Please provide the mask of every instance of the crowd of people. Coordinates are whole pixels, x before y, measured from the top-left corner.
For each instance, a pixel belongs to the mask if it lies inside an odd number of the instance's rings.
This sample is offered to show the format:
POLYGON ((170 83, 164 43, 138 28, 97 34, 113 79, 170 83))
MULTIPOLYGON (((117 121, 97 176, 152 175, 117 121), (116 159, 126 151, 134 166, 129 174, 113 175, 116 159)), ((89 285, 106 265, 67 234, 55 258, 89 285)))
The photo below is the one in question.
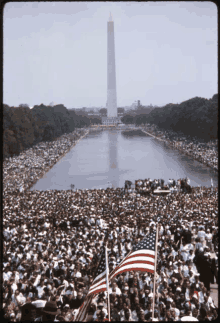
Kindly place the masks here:
POLYGON ((181 183, 185 180, 181 179, 177 180, 177 181, 173 179, 169 179, 167 184, 165 184, 163 179, 156 179, 152 180, 149 178, 147 179, 140 179, 135 181, 135 189, 138 193, 142 194, 146 193, 144 194, 154 193, 155 189, 157 191, 166 191, 171 193, 176 192, 181 189, 181 183))
MULTIPOLYGON (((135 189, 114 188, 86 190, 62 190, 32 191, 28 190, 43 173, 49 168, 82 136, 86 134, 86 129, 75 131, 75 138, 71 134, 62 136, 58 141, 41 143, 17 156, 5 160, 3 164, 3 282, 2 286, 4 318, 16 322, 28 319, 32 321, 45 321, 51 318, 55 321, 74 321, 95 277, 103 246, 108 242, 109 254, 109 271, 113 270, 129 251, 158 225, 157 268, 154 320, 180 320, 184 315, 203 320, 213 320, 217 317, 218 305, 214 303, 210 293, 210 284, 218 281, 218 188, 193 188, 190 194, 181 190, 166 196, 149 195, 143 196, 135 189)), ((145 272, 134 272, 130 271, 116 277, 110 283, 110 309, 111 321, 152 321, 153 274, 145 272)), ((97 294, 88 310, 88 321, 102 321, 108 319, 106 292, 97 294)), ((171 179, 166 185, 170 188, 176 185, 171 179)), ((162 185, 161 181, 153 180, 152 182, 162 185)), ((142 185, 146 180, 137 180, 142 185)))
POLYGON ((216 140, 208 142, 207 143, 198 141, 198 139, 194 138, 187 137, 183 135, 178 134, 170 130, 163 131, 156 126, 147 124, 149 125, 143 127, 143 129, 167 143, 171 147, 179 150, 183 153, 194 158, 196 160, 208 166, 217 171, 218 171, 218 141, 216 140))
POLYGON ((10 193, 14 191, 24 191, 28 189, 34 185, 51 167, 55 165, 60 158, 69 151, 74 144, 82 137, 87 133, 87 129, 76 129, 75 131, 69 134, 65 134, 60 137, 56 140, 52 141, 42 142, 24 151, 17 156, 10 157, 5 159, 3 163, 3 184, 4 192, 10 193))
MULTIPOLYGON (((199 319, 203 318, 216 319, 217 307, 210 295, 210 283, 217 281, 218 273, 217 263, 218 255, 218 195, 217 188, 208 188, 202 193, 199 188, 193 188, 191 195, 180 192, 165 197, 152 195, 145 197, 132 190, 126 191, 122 188, 109 188, 105 190, 76 190, 60 191, 56 190, 15 192, 5 195, 3 209, 4 240, 3 267, 3 304, 6 318, 15 321, 20 321, 22 313, 22 305, 31 303, 35 305, 37 312, 55 301, 58 306, 56 320, 72 320, 87 294, 95 275, 104 241, 107 237, 109 250, 109 267, 110 271, 123 259, 128 251, 149 233, 149 228, 159 224, 158 254, 155 309, 154 318, 160 320, 179 320, 182 316, 191 315, 199 319)), ((137 272, 127 272, 111 281, 110 297, 111 319, 124 321, 135 320, 151 320, 152 308, 153 274, 137 272)), ((91 320, 103 320, 107 317, 106 302, 106 292, 97 295, 89 311, 91 320)))
MULTIPOLYGON (((189 178, 185 178, 176 180, 172 179, 169 179, 167 184, 165 184, 163 179, 159 179, 151 180, 150 178, 137 180, 135 182, 135 190, 142 195, 147 195, 151 193, 160 194, 158 193, 163 194, 176 193, 180 191, 187 193, 191 193, 192 191, 192 187, 190 186, 190 182, 189 178)), ((129 185, 130 188, 132 183, 129 181, 125 181, 131 183, 130 186, 127 182, 127 184, 125 184, 126 189, 129 185)))

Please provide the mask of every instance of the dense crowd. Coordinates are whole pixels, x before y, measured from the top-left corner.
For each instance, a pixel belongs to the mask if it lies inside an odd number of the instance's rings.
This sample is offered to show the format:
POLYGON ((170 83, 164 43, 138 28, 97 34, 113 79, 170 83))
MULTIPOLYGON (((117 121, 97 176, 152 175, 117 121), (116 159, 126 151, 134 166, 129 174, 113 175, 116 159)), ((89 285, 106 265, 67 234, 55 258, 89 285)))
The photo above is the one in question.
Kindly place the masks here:
POLYGON ((51 167, 55 165, 58 160, 59 159, 70 150, 70 149, 80 138, 86 134, 86 129, 78 129, 73 132, 69 134, 65 134, 60 137, 56 141, 41 142, 33 147, 28 149, 17 156, 10 157, 5 159, 3 163, 3 184, 4 192, 10 193, 14 191, 24 191, 34 185, 38 179, 40 179, 51 167))
POLYGON ((138 193, 142 194, 147 193, 153 193, 155 190, 171 192, 171 193, 176 192, 181 189, 181 182, 185 180, 183 179, 176 180, 172 179, 169 179, 167 184, 165 184, 163 179, 159 179, 151 180, 149 177, 148 179, 144 179, 136 180, 135 183, 135 189, 138 193))
MULTIPOLYGON (((9 321, 23 321, 28 318, 32 321, 46 320, 51 315, 55 321, 74 320, 95 276, 103 246, 108 240, 110 272, 124 257, 127 253, 159 223, 158 256, 154 320, 178 320, 184 316, 192 316, 200 320, 208 319, 213 320, 217 315, 217 306, 210 295, 210 283, 218 282, 218 188, 193 188, 191 194, 178 190, 166 196, 149 195, 145 196, 140 195, 137 190, 119 188, 67 191, 50 190, 46 191, 27 191, 31 186, 70 149, 74 142, 87 133, 85 129, 76 131, 72 134, 64 135, 56 141, 39 144, 17 156, 5 160, 3 164, 3 279, 3 303, 4 317, 9 321)), ((138 272, 126 272, 111 281, 110 294, 111 321, 151 320, 152 308, 153 274, 138 272)), ((89 309, 88 320, 103 321, 107 316, 107 305, 106 292, 97 295, 89 309)), ((149 180, 137 180, 137 185, 151 185, 149 180)), ((176 183, 172 179, 166 184, 170 189, 176 187, 176 183)), ((164 185, 161 181, 153 180, 156 187, 164 185)))
MULTIPOLYGON (((5 195, 3 208, 4 212, 3 223, 4 227, 3 280, 3 305, 6 318, 12 321, 20 321, 24 304, 36 307, 35 316, 42 315, 43 307, 57 304, 56 321, 72 320, 84 299, 94 278, 104 240, 108 240, 110 271, 122 260, 128 251, 148 234, 149 228, 159 224, 156 299, 154 318, 160 320, 177 320, 184 316, 193 316, 199 319, 215 319, 217 314, 217 304, 214 304, 210 294, 210 284, 217 280, 218 236, 218 197, 217 188, 208 188, 202 192, 196 187, 190 195, 181 192, 163 197, 152 195, 145 197, 131 190, 109 188, 105 190, 93 190, 59 191, 55 190, 39 191, 13 192, 5 195)), ((150 321, 152 314, 153 275, 149 273, 135 272, 126 272, 110 282, 110 294, 111 320, 130 321, 128 320, 150 321)), ((107 317, 106 302, 106 292, 97 295, 89 311, 91 320, 103 320, 107 317)))
POLYGON ((179 150, 183 153, 194 158, 196 160, 208 166, 217 171, 218 171, 218 141, 216 140, 208 142, 201 142, 197 139, 178 134, 170 130, 163 131, 154 125, 148 125, 142 128, 164 141, 171 147, 179 150))

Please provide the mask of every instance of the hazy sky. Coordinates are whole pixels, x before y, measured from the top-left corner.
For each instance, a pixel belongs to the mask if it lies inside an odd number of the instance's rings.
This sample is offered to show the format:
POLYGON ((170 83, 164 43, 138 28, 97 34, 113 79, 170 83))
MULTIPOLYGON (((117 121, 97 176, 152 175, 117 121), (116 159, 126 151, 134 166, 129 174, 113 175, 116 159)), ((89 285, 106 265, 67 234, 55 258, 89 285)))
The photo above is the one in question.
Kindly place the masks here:
POLYGON ((178 103, 196 96, 210 98, 217 92, 217 6, 211 2, 54 2, 13 2, 5 4, 4 11, 4 48, 3 100, 5 104, 17 106, 21 103, 26 103, 31 106, 43 103, 47 105, 52 101, 63 104, 68 108, 74 107, 105 106, 107 98, 107 23, 110 11, 113 17, 115 32, 116 75, 117 97, 118 106, 131 105, 134 101, 139 99, 143 105, 152 104, 162 105, 168 103, 178 103))

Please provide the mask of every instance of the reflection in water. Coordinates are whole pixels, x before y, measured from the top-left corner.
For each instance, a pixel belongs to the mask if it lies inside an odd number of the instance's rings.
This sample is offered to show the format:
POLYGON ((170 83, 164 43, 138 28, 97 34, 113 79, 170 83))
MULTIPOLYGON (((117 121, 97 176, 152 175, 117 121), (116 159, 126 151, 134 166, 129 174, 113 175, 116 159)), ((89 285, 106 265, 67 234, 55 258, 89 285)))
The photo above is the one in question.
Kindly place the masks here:
POLYGON ((118 136, 117 131, 113 131, 115 130, 111 131, 108 131, 108 143, 109 151, 108 149, 109 168, 109 177, 111 178, 111 182, 113 186, 114 187, 118 187, 119 183, 118 163, 117 154, 117 142, 118 136))
POLYGON ((106 188, 112 184, 115 187, 123 187, 126 180, 134 181, 141 178, 143 179, 148 178, 154 179, 162 178, 167 182, 169 178, 177 180, 177 179, 187 177, 191 180, 190 185, 195 186, 200 185, 210 187, 212 177, 214 186, 218 186, 218 176, 214 171, 189 157, 181 154, 176 150, 174 150, 163 143, 149 136, 137 136, 127 137, 122 135, 120 131, 112 130, 89 134, 74 147, 41 179, 34 185, 33 189, 41 190, 54 189, 70 189, 70 185, 74 184, 76 189, 106 188))

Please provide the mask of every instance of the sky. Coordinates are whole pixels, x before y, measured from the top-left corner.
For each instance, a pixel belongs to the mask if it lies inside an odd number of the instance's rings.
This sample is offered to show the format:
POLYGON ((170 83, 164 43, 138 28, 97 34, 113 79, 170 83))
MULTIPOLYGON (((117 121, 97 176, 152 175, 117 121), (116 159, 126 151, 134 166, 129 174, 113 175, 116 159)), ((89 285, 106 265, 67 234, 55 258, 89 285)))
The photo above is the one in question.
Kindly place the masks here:
POLYGON ((63 104, 68 108, 93 107, 105 107, 107 98, 107 23, 111 11, 114 23, 115 39, 117 107, 130 106, 135 100, 140 100, 143 105, 156 105, 160 106, 170 103, 180 103, 196 96, 210 99, 217 91, 217 6, 211 2, 193 2, 12 2, 5 5, 3 15, 3 102, 11 106, 27 103, 30 107, 42 103, 48 106, 52 101, 58 104, 63 104))

